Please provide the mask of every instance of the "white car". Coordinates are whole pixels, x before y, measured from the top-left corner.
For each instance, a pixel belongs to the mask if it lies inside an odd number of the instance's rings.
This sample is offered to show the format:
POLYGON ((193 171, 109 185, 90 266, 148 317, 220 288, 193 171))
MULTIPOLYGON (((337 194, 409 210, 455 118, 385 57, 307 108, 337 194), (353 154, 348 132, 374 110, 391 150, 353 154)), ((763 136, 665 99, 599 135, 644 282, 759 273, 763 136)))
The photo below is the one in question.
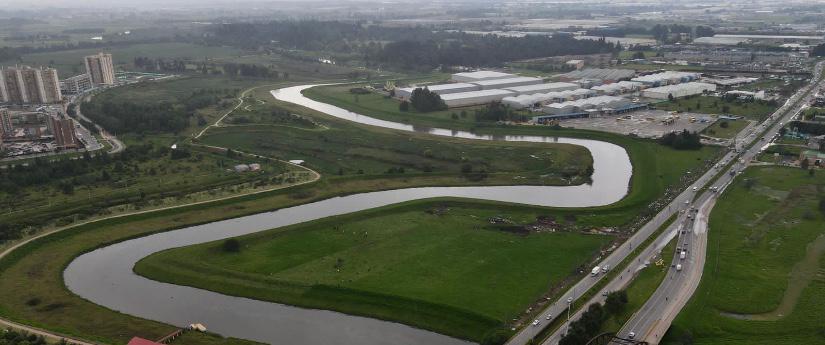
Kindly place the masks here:
POLYGON ((572 297, 568 297, 567 302, 567 303, 571 303, 573 299, 572 297))
POLYGON ((697 186, 693 186, 692 189, 694 192, 698 190, 698 187, 697 186))
POLYGON ((628 336, 630 339, 634 339, 635 337, 635 332, 631 331, 628 335, 628 336))
POLYGON ((547 314, 546 316, 546 320, 551 320, 552 318, 552 314, 547 314))
POLYGON ((540 324, 540 320, 539 319, 535 319, 532 323, 532 326, 538 326, 540 324))

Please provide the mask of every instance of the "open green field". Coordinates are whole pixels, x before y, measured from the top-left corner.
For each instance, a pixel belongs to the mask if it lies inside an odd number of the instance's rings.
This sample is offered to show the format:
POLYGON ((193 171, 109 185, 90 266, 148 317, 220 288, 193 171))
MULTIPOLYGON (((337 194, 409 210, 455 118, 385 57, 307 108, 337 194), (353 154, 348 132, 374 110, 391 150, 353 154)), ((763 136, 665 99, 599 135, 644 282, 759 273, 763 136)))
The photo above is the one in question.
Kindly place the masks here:
POLYGON ((817 344, 825 342, 825 335, 822 331, 825 318, 821 308, 825 303, 825 280, 822 275, 825 259, 825 215, 818 205, 824 197, 825 177, 821 174, 811 177, 805 170, 781 167, 748 168, 722 196, 711 213, 707 259, 701 283, 693 298, 677 318, 668 335, 669 344, 679 344, 685 333, 690 332, 695 344, 817 344))
POLYGON ((587 150, 580 146, 560 144, 556 145, 524 144, 506 145, 500 142, 491 142, 460 140, 437 140, 431 137, 388 131, 367 134, 347 126, 318 130, 278 126, 247 126, 222 128, 208 132, 201 140, 205 144, 233 148, 286 160, 300 159, 305 160, 307 166, 329 175, 377 175, 391 173, 411 174, 422 173, 449 174, 490 173, 507 173, 536 179, 531 181, 544 184, 580 184, 589 176, 585 170, 592 165, 592 158, 587 150))
POLYGON ((405 123, 420 124, 433 127, 457 128, 470 128, 477 123, 474 114, 475 110, 484 108, 484 106, 474 106, 450 109, 441 111, 423 112, 418 112, 412 109, 405 112, 399 110, 399 101, 393 98, 389 98, 378 93, 360 94, 353 94, 348 91, 355 85, 343 85, 339 86, 323 86, 311 88, 303 92, 307 97, 344 108, 356 112, 367 115, 380 112, 382 119, 405 123))
POLYGON ((779 106, 772 106, 760 101, 747 102, 735 101, 727 101, 721 98, 708 96, 696 96, 677 99, 673 101, 666 101, 654 104, 654 108, 669 111, 692 112, 710 114, 728 114, 742 116, 748 119, 755 120, 760 120, 765 118, 776 110, 779 106))
POLYGON ((523 225, 534 223, 544 210, 538 208, 464 202, 439 202, 423 201, 391 206, 269 231, 239 238, 242 248, 239 253, 224 252, 221 241, 163 252, 142 260, 135 271, 152 279, 199 287, 224 293, 302 306, 329 309, 392 320, 479 342, 483 335, 517 316, 530 304, 595 254, 599 248, 610 242, 611 237, 570 233, 526 233, 523 225), (498 216, 507 219, 513 224, 492 225, 487 219, 498 216))
POLYGON ((729 139, 735 137, 741 130, 747 126, 749 122, 746 120, 738 120, 734 121, 724 120, 718 120, 703 130, 702 134, 704 134, 712 137, 729 139), (722 123, 727 123, 723 128, 722 123))
POLYGON ((146 43, 95 49, 80 49, 50 52, 26 54, 19 63, 35 66, 50 66, 58 69, 59 75, 63 78, 79 74, 85 71, 83 56, 95 54, 101 51, 112 54, 113 63, 116 67, 130 66, 136 57, 144 57, 170 59, 183 58, 201 61, 205 59, 224 58, 242 55, 242 51, 234 48, 205 46, 187 43, 146 43))

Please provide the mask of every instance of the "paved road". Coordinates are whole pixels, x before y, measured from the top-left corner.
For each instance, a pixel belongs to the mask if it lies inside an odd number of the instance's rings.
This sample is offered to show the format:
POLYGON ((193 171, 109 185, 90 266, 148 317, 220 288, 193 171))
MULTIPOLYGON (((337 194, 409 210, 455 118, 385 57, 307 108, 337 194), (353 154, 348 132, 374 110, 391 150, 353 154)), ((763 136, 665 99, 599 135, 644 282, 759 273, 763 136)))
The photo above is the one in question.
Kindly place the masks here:
MULTIPOLYGON (((701 189, 720 172, 720 169, 739 157, 740 151, 750 143, 761 140, 758 134, 771 124, 784 123, 806 105, 813 96, 813 92, 802 100, 802 96, 810 87, 806 87, 800 90, 762 124, 742 131, 735 137, 736 148, 723 156, 714 167, 701 176, 693 185, 701 189)), ((644 225, 629 239, 597 265, 615 267, 631 253, 635 245, 642 243, 648 238, 672 216, 689 205, 700 204, 716 194, 709 191, 702 194, 697 203, 692 202, 696 196, 693 187, 689 187, 676 197, 654 217, 644 225)), ((507 342, 508 345, 522 345, 527 343, 554 319, 560 317, 568 319, 566 312, 568 303, 577 299, 602 279, 604 274, 585 277, 570 288, 557 300, 541 311, 538 325, 534 326, 530 325, 526 326, 507 342)), ((642 269, 650 258, 659 253, 662 248, 684 229, 691 229, 686 221, 687 215, 682 213, 678 219, 635 258, 635 262, 624 272, 610 282, 584 305, 604 302, 604 293, 621 289, 627 285, 638 270, 642 269)), ((568 321, 544 341, 545 345, 557 344, 565 332, 570 321, 568 321)), ((762 145, 756 144, 741 157, 744 161, 748 161, 762 149, 762 145)), ((733 177, 727 174, 716 183, 716 187, 725 186, 733 177)), ((570 316, 568 320, 577 320, 586 308, 581 308, 570 316)), ((813 80, 820 79, 823 63, 818 63, 813 80)), ((764 135, 766 139, 776 134, 781 126, 777 125, 764 135)), ((643 334, 636 330, 623 330, 618 334, 626 336, 632 331, 637 334, 643 334)), ((742 163, 736 163, 734 169, 740 171, 743 167, 742 163)), ((689 246, 697 241, 686 240, 689 246)), ((659 312, 665 311, 664 307, 655 309, 659 312)), ((666 297, 665 304, 670 301, 670 297, 666 297)))
MULTIPOLYGON (((77 101, 78 96, 74 96, 70 99, 70 103, 76 104, 76 116, 84 120, 94 124, 95 127, 98 131, 103 139, 109 143, 111 147, 107 153, 116 153, 121 151, 126 147, 123 143, 113 135, 108 132, 101 126, 83 115, 81 111, 81 107, 82 101, 77 101)), ((79 96, 82 97, 84 101, 90 100, 92 96, 91 94, 84 94, 79 96)), ((91 151, 99 148, 89 149, 91 151)))
MULTIPOLYGON (((674 262, 682 265, 681 271, 671 268, 663 282, 641 309, 627 322, 618 334, 623 337, 628 337, 632 331, 636 338, 642 339, 652 344, 658 344, 672 322, 698 287, 705 262, 709 216, 717 197, 721 194, 708 191, 701 194, 695 203, 699 206, 692 229, 681 236, 679 243, 681 248, 687 252, 684 260, 679 259, 679 249, 674 254, 674 262)), ((778 110, 752 133, 741 133, 745 137, 738 141, 743 144, 757 143, 742 153, 739 162, 749 162, 762 151, 764 144, 776 135, 786 122, 798 115, 811 101, 817 88, 822 87, 825 81, 820 79, 824 62, 817 64, 812 80, 817 82, 811 85, 814 89, 810 94, 804 95, 811 87, 798 91, 787 104, 778 110), (768 129, 763 136, 758 132, 768 129)), ((716 184, 722 190, 734 180, 736 175, 725 174, 716 184)), ((737 164, 737 171, 741 171, 745 164, 737 164)))

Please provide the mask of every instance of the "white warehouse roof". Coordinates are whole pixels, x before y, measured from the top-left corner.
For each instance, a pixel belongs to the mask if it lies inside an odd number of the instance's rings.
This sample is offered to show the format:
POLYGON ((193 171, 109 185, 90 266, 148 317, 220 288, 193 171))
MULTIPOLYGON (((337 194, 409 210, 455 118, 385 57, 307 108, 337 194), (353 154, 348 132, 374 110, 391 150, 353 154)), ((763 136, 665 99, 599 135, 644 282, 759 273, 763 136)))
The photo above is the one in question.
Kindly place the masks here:
POLYGON ((508 87, 505 89, 508 90, 513 91, 519 94, 529 94, 541 92, 558 91, 570 90, 579 88, 577 84, 561 82, 557 82, 553 83, 538 84, 508 87))
POLYGON ((511 87, 518 86, 538 84, 542 84, 543 82, 542 78, 526 77, 514 77, 510 78, 485 80, 473 82, 471 83, 478 85, 483 89, 490 89, 511 87))
POLYGON ((660 99, 668 99, 670 94, 675 98, 683 97, 691 95, 700 94, 706 91, 716 91, 716 85, 707 83, 694 82, 657 87, 644 90, 641 94, 645 97, 660 99))
POLYGON ((466 83, 449 83, 445 84, 438 84, 419 86, 402 88, 397 90, 397 95, 404 97, 409 97, 416 88, 423 88, 425 87, 431 91, 440 95, 449 93, 464 92, 469 91, 480 90, 480 87, 478 85, 466 83))
POLYGON ((455 81, 467 82, 472 81, 477 81, 495 79, 511 78, 517 76, 512 74, 500 72, 492 71, 487 71, 483 70, 481 71, 469 72, 457 73, 453 74, 451 79, 455 81))
POLYGON ((441 95, 442 100, 450 107, 454 107, 481 104, 502 100, 504 97, 514 95, 514 92, 501 89, 488 89, 490 90, 485 90, 464 92, 441 95))
POLYGON ((631 81, 640 82, 648 84, 655 83, 660 83, 664 81, 672 82, 676 83, 684 81, 690 81, 698 79, 701 75, 699 73, 689 72, 667 71, 659 73, 653 74, 638 77, 631 79, 631 81))

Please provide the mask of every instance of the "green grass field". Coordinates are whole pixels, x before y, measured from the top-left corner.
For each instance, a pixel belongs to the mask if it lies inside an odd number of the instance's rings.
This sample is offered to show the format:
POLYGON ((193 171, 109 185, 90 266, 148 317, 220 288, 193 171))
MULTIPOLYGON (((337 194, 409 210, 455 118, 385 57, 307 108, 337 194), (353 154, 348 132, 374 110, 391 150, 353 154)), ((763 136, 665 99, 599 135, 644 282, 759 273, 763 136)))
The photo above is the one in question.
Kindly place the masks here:
POLYGON ((692 112, 710 114, 729 114, 743 116, 748 119, 755 120, 762 120, 776 110, 779 106, 771 106, 757 101, 753 102, 727 101, 717 97, 705 96, 686 97, 672 101, 666 101, 654 104, 655 108, 670 111, 692 112), (725 111, 727 105, 727 111, 725 111))
POLYGON ((687 333, 691 333, 695 344, 817 344, 825 342, 825 336, 822 331, 825 320, 821 307, 825 302, 825 280, 822 275, 825 247, 825 216, 816 206, 824 196, 825 178, 821 173, 811 178, 805 170, 779 167, 748 168, 723 195, 711 214, 707 259, 701 283, 693 298, 677 318, 668 335, 669 344, 679 344, 687 333), (723 311, 734 315, 722 315, 723 311))
POLYGON ((748 121, 744 120, 729 121, 727 120, 718 120, 703 130, 702 134, 704 134, 712 137, 729 139, 734 137, 744 128, 748 125, 748 121), (726 127, 722 127, 721 123, 727 123, 726 127))
POLYGON ((303 92, 309 98, 338 106, 359 113, 397 122, 423 125, 432 127, 469 129, 474 127, 478 124, 474 115, 475 111, 485 106, 474 106, 455 108, 441 111, 423 112, 418 112, 414 110, 403 112, 399 110, 399 101, 377 93, 361 94, 356 95, 348 91, 356 85, 344 85, 340 86, 324 86, 311 88, 303 92))
POLYGON ((199 287, 230 294, 303 306, 324 308, 394 320, 451 335, 478 341, 486 333, 515 317, 549 288, 568 275, 610 241, 610 237, 569 233, 542 233, 518 234, 507 231, 535 222, 544 210, 537 208, 461 202, 424 202, 408 203, 269 231, 239 238, 242 248, 239 254, 222 251, 220 241, 163 252, 142 260, 135 271, 152 279, 199 287), (513 224, 502 226, 490 225, 488 218, 498 216, 511 220, 513 224))

